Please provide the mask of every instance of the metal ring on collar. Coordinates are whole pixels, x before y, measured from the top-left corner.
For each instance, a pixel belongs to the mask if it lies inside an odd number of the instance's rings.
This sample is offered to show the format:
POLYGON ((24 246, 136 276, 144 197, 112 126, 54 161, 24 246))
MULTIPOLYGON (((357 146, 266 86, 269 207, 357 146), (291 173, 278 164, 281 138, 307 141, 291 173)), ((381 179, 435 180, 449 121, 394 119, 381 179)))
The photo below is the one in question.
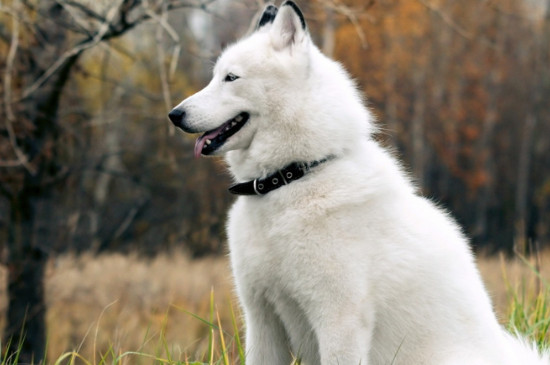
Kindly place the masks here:
POLYGON ((254 179, 253 182, 253 188, 254 192, 258 195, 262 195, 263 194, 259 192, 257 188, 257 180, 259 179, 254 179))

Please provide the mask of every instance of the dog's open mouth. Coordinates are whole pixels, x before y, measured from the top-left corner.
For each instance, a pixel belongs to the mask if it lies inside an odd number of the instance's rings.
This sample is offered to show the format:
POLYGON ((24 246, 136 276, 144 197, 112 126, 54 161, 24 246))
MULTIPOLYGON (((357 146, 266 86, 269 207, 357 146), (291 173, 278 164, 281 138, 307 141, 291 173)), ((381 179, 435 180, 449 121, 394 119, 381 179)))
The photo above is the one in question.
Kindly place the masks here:
POLYGON ((195 157, 200 157, 200 155, 208 155, 212 153, 224 144, 227 139, 239 131, 249 119, 250 115, 246 112, 241 112, 236 116, 215 129, 205 133, 196 140, 194 151, 195 157))

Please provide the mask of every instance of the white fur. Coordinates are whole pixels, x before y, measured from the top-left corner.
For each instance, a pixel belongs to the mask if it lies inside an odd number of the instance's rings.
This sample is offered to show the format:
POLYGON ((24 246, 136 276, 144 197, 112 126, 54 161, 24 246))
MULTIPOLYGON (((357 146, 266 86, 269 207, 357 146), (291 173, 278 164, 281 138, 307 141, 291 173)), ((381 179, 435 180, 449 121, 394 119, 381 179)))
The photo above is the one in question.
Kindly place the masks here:
POLYGON ((238 182, 266 176, 294 161, 315 161, 330 155, 338 157, 317 167, 303 178, 264 196, 239 197, 230 212, 227 229, 237 292, 245 312, 247 365, 289 365, 292 360, 291 353, 301 358, 303 364, 368 364, 485 365, 550 364, 499 327, 467 242, 460 229, 448 214, 418 194, 396 160, 370 137, 374 130, 372 119, 353 83, 339 64, 323 56, 300 25, 298 16, 290 6, 282 6, 274 21, 227 49, 216 63, 213 79, 207 87, 178 106, 187 112, 187 127, 196 131, 212 130, 244 110, 251 114, 250 121, 224 144, 218 153, 225 154, 232 173, 238 182), (230 83, 222 81, 229 72, 241 77, 230 83))

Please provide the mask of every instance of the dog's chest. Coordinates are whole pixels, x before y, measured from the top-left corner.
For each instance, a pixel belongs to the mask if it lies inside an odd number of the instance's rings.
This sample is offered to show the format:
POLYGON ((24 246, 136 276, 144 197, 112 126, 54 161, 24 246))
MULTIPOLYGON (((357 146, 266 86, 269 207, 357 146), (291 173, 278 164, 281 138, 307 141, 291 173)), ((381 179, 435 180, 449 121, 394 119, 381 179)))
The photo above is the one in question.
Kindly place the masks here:
POLYGON ((332 241, 327 235, 334 234, 333 230, 326 229, 327 219, 310 214, 311 210, 300 206, 291 206, 280 204, 271 204, 262 197, 258 199, 239 199, 230 212, 228 228, 228 234, 232 263, 238 285, 258 291, 301 292, 308 286, 311 275, 330 254, 332 241), (321 243, 324 250, 318 249, 321 243))
POLYGON ((254 276, 258 281, 262 281, 269 285, 271 280, 281 280, 279 276, 287 274, 281 272, 281 268, 289 269, 303 261, 302 255, 305 254, 304 250, 303 241, 309 226, 295 209, 282 209, 275 205, 260 204, 261 202, 248 202, 244 204, 239 200, 231 210, 228 228, 228 236, 233 263, 242 274, 254 276))
POLYGON ((279 293, 290 297, 300 305, 306 305, 310 294, 320 295, 323 288, 331 288, 329 282, 337 286, 340 281, 349 279, 341 276, 359 277, 364 275, 364 264, 356 259, 364 254, 359 238, 362 234, 356 228, 361 225, 353 220, 342 219, 342 211, 333 211, 329 214, 325 211, 303 204, 296 205, 286 204, 269 204, 259 199, 239 199, 230 212, 228 230, 231 260, 238 288, 256 293, 266 293, 270 296, 279 293))

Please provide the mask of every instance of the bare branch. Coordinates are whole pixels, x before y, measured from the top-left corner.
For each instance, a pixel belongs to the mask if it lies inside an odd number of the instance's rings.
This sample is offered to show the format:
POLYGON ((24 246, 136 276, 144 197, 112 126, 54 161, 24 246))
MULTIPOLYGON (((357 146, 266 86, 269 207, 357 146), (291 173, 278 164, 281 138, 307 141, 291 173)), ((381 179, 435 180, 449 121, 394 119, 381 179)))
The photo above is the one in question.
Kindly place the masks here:
POLYGON ((106 23, 106 19, 101 15, 97 13, 91 9, 85 6, 81 3, 76 1, 66 0, 59 0, 63 3, 71 7, 73 7, 79 10, 83 13, 89 17, 102 23, 106 23))
MULTIPOLYGON (((158 22, 159 28, 157 35, 158 43, 159 44, 161 40, 162 30, 163 29, 167 32, 174 42, 175 44, 171 59, 170 66, 168 73, 168 78, 171 79, 175 73, 181 49, 180 43, 181 41, 179 36, 172 26, 167 22, 167 16, 168 8, 163 6, 161 16, 157 15, 154 11, 146 8, 146 12, 150 17, 158 22)), ((145 4, 149 3, 145 0, 145 4)))
MULTIPOLYGON (((157 52, 157 60, 159 65, 159 69, 162 91, 164 101, 166 110, 170 110, 172 104, 169 83, 169 72, 166 68, 164 57, 164 50, 162 44, 163 34, 163 30, 167 32, 175 43, 176 44, 173 55, 171 64, 173 65, 177 64, 177 57, 179 57, 180 46, 179 45, 180 39, 175 30, 167 23, 167 3, 163 3, 160 16, 155 13, 148 5, 148 1, 145 1, 146 11, 147 14, 158 23, 158 26, 156 34, 157 52)), ((168 126, 169 135, 175 135, 175 127, 169 122, 168 126)))
POLYGON ((183 0, 185 1, 179 0, 174 0, 169 2, 167 7, 166 9, 167 11, 179 9, 184 8, 193 8, 200 9, 206 12, 211 13, 207 8, 209 4, 210 5, 217 0, 196 0, 189 2, 191 1, 183 0))
POLYGON ((474 34, 468 31, 459 25, 446 13, 434 5, 425 0, 418 0, 421 4, 441 18, 447 25, 457 33, 463 37, 469 40, 474 39, 474 34))
POLYGON ((513 18, 517 19, 521 21, 529 21, 533 20, 529 17, 525 15, 521 14, 517 12, 514 12, 504 9, 502 5, 501 4, 497 4, 496 5, 494 1, 488 1, 486 5, 487 7, 496 12, 511 18, 513 18))
POLYGON ((111 22, 112 22, 118 13, 118 11, 124 0, 117 0, 116 4, 108 11, 106 19, 101 25, 95 36, 90 40, 82 43, 67 51, 45 71, 43 75, 37 79, 34 83, 25 89, 22 94, 21 99, 25 99, 38 89, 68 60, 73 57, 80 55, 85 50, 93 47, 103 40, 109 30, 111 22))
MULTIPOLYGON (((0 167, 19 167, 24 164, 20 161, 22 160, 16 159, 18 160, 0 160, 0 167)), ((11 143, 11 140, 10 141, 11 143)))
MULTIPOLYGON (((117 0, 114 6, 110 8, 104 20, 93 38, 85 40, 76 46, 62 54, 35 82, 24 90, 21 97, 15 101, 19 101, 28 97, 35 92, 58 70, 70 59, 78 56, 84 51, 95 46, 101 42, 121 35, 152 17, 151 13, 145 13, 138 17, 132 22, 128 23, 126 20, 126 14, 132 8, 121 10, 126 3, 126 0, 117 0), (119 15, 121 24, 115 24, 114 20, 119 15)), ((207 6, 216 0, 199 0, 194 2, 180 1, 167 2, 166 11, 189 7, 201 8, 205 10, 207 6)), ((138 1, 130 6, 137 6, 138 1)))
POLYGON ((357 34, 361 42, 362 48, 368 48, 368 43, 365 34, 358 20, 357 14, 360 14, 365 12, 367 8, 373 5, 375 1, 370 1, 361 9, 355 9, 350 7, 343 4, 335 4, 334 10, 340 13, 346 17, 354 27, 357 34))
POLYGON ((155 12, 149 4, 149 1, 145 0, 144 3, 145 8, 145 12, 149 17, 157 22, 160 28, 166 31, 175 42, 179 42, 180 39, 177 33, 173 28, 167 21, 168 3, 163 3, 163 6, 161 8, 161 14, 159 15, 155 13, 155 12))
MULTIPOLYGON (((80 25, 66 20, 62 17, 56 17, 55 20, 56 26, 71 31, 82 34, 88 34, 87 29, 82 29, 80 25)), ((31 4, 28 0, 21 0, 24 5, 29 9, 31 13, 35 14, 46 20, 52 20, 51 14, 46 11, 40 6, 35 6, 35 4, 31 4)), ((29 21, 30 27, 37 35, 37 39, 42 43, 47 43, 47 41, 43 36, 40 28, 36 27, 35 21, 29 21)), ((56 2, 61 5, 57 0, 53 0, 56 2)), ((32 3, 36 3, 35 1, 32 3)))
POLYGON ((353 26, 358 37, 361 43, 362 48, 368 48, 368 43, 364 32, 359 21, 359 17, 365 13, 367 9, 374 5, 375 1, 371 0, 367 1, 363 6, 359 7, 351 7, 342 3, 337 0, 325 0, 321 2, 325 8, 329 11, 333 11, 335 13, 343 15, 353 26))
POLYGON ((113 78, 109 78, 92 72, 87 71, 82 73, 86 77, 92 78, 111 85, 114 86, 119 87, 130 93, 135 94, 144 98, 148 100, 156 102, 161 101, 157 94, 150 93, 146 90, 130 86, 123 83, 118 79, 113 78))
POLYGON ((115 232, 113 236, 113 240, 120 238, 127 230, 133 222, 140 211, 148 202, 150 200, 147 198, 143 198, 138 201, 136 205, 130 210, 125 218, 115 232))
POLYGON ((33 23, 30 19, 20 12, 13 11, 15 6, 9 7, 4 6, 0 2, 0 13, 3 13, 8 15, 13 18, 14 18, 19 21, 20 24, 24 24, 28 30, 34 34, 37 38, 41 38, 41 36, 35 31, 33 23))
MULTIPOLYGON (((17 140, 12 125, 15 120, 15 115, 12 108, 12 76, 15 59, 19 45, 19 39, 20 27, 18 17, 14 16, 12 19, 12 33, 10 45, 6 61, 6 66, 4 72, 4 99, 6 119, 5 122, 10 142, 18 160, 8 161, 0 161, 0 166, 24 166, 30 173, 34 174, 35 172, 32 166, 28 164, 28 159, 27 157, 17 144, 17 140)), ((16 1, 14 10, 19 7, 19 3, 16 1)))
MULTIPOLYGON (((441 18, 451 29, 464 38, 471 41, 476 39, 476 34, 473 33, 467 30, 458 24, 446 13, 436 6, 432 4, 425 0, 417 0, 429 10, 441 18)), ((490 40, 485 37, 481 37, 479 40, 490 48, 497 49, 497 46, 490 40)))
POLYGON ((90 29, 89 28, 89 24, 87 24, 85 20, 74 11, 74 8, 69 5, 66 1, 62 0, 56 0, 56 2, 66 10, 69 15, 73 18, 75 22, 86 34, 90 35, 94 32, 90 29))

